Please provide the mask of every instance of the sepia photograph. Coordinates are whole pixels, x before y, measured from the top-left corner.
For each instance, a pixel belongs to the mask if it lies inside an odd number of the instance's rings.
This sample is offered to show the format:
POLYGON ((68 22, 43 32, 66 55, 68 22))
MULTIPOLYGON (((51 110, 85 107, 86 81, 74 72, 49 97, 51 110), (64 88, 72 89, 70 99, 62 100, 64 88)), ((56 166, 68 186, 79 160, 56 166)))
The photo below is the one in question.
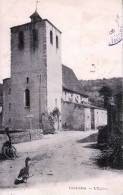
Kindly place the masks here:
POLYGON ((0 0, 0 24, 1 28, 0 33, 0 195, 55 195, 123 195, 123 0, 51 0, 0 0))

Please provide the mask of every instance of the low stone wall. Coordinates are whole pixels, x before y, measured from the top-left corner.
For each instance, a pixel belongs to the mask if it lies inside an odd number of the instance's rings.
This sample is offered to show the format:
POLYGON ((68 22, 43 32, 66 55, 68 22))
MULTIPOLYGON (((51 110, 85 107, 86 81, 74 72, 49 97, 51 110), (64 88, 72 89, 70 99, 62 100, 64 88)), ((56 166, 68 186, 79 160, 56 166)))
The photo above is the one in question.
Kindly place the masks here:
POLYGON ((7 136, 3 134, 0 134, 0 154, 1 152, 2 146, 5 141, 7 141, 7 136))
POLYGON ((24 132, 22 132, 11 134, 13 144, 14 143, 28 142, 28 141, 41 139, 43 134, 42 130, 38 129, 34 130, 27 130, 24 132))
MULTIPOLYGON (((43 131, 39 129, 35 129, 37 130, 27 130, 23 132, 19 132, 13 133, 10 134, 12 139, 12 143, 14 144, 24 142, 28 142, 28 141, 41 139, 43 135, 43 131)), ((7 135, 3 134, 0 134, 0 153, 2 148, 3 143, 7 141, 8 139, 7 135)))

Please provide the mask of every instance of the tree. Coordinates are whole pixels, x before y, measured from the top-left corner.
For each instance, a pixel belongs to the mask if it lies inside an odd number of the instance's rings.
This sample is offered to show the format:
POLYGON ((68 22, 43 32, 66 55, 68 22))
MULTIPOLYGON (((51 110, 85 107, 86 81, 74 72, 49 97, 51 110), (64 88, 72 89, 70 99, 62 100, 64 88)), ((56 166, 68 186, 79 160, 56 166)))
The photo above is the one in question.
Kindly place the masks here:
POLYGON ((108 127, 108 131, 111 133, 113 131, 114 127, 115 113, 115 108, 113 104, 112 106, 111 100, 110 102, 112 95, 112 90, 108 85, 107 87, 106 85, 102 87, 99 91, 100 95, 103 96, 104 102, 104 107, 107 111, 107 115, 108 127))
POLYGON ((107 86, 103 86, 99 91, 100 95, 103 96, 104 100, 104 107, 107 108, 109 101, 109 99, 112 95, 112 89, 111 88, 107 86))

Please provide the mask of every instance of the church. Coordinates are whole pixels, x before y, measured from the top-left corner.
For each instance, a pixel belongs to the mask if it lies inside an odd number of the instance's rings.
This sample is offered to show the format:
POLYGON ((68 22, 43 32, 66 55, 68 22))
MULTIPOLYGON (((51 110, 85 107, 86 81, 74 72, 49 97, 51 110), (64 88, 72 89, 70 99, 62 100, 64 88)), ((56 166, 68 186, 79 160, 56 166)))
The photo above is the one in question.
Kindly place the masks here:
POLYGON ((31 21, 28 23, 12 27, 11 30, 11 78, 4 79, 3 84, 3 126, 7 126, 13 129, 42 129, 42 118, 46 113, 50 114, 57 110, 59 116, 58 118, 54 118, 56 130, 65 129, 85 130, 92 129, 96 129, 98 126, 107 124, 107 111, 102 108, 96 107, 92 105, 89 101, 88 95, 83 92, 81 85, 79 81, 74 73, 72 69, 62 64, 61 53, 61 31, 53 24, 47 19, 42 19, 36 10, 30 17, 31 21))

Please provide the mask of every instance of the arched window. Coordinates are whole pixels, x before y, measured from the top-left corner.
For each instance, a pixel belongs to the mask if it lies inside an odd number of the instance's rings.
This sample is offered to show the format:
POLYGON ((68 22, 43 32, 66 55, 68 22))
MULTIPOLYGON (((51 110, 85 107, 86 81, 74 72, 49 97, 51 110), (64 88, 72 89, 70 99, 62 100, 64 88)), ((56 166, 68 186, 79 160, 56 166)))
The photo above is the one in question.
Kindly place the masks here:
POLYGON ((58 36, 56 36, 56 48, 60 47, 59 46, 58 36))
POLYGON ((37 29, 33 29, 32 32, 32 48, 35 49, 38 47, 38 30, 37 29))
POLYGON ((26 78, 26 82, 28 85, 29 81, 29 77, 26 78))
POLYGON ((24 47, 24 32, 22 31, 20 31, 18 35, 18 47, 19 49, 23 49, 24 47))
POLYGON ((53 44, 53 33, 54 32, 50 31, 50 43, 53 44))
POLYGON ((27 89, 25 91, 25 107, 30 107, 30 91, 31 90, 27 89))

